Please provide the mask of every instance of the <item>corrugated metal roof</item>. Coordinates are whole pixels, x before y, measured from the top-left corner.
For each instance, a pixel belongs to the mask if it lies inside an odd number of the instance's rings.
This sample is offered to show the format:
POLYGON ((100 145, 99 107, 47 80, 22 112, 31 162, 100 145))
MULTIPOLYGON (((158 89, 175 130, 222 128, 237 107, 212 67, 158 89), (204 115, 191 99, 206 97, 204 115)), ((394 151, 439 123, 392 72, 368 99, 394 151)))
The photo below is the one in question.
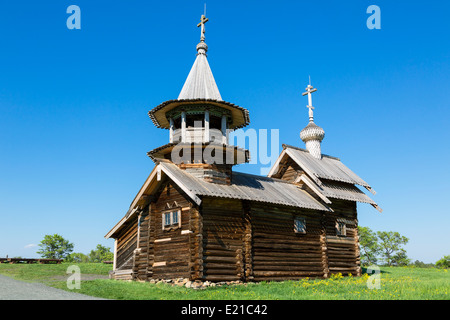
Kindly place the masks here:
POLYGON ((225 185, 210 183, 195 177, 180 169, 174 164, 166 162, 160 162, 163 171, 166 171, 177 180, 176 183, 180 183, 192 193, 198 196, 206 196, 228 198, 261 202, 291 206, 315 210, 328 211, 332 211, 320 203, 305 191, 298 188, 296 185, 277 179, 241 173, 237 172, 233 172, 231 185, 225 185))
POLYGON ((370 188, 369 184, 362 179, 342 163, 339 159, 325 155, 322 156, 322 159, 316 159, 306 150, 285 145, 284 144, 285 149, 295 162, 307 172, 316 177, 331 180, 360 185, 365 187, 370 188))
POLYGON ((357 187, 351 184, 339 183, 328 181, 322 181, 320 188, 323 194, 327 197, 331 198, 347 200, 368 203, 373 205, 377 204, 369 197, 357 187))

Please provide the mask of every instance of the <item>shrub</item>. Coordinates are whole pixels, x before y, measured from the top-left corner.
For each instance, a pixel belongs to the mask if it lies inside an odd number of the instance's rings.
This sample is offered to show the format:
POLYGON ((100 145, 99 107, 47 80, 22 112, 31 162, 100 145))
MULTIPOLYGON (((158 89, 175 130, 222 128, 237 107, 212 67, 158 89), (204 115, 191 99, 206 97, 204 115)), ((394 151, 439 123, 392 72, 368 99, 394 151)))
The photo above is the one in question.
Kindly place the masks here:
POLYGON ((450 255, 446 255, 448 256, 445 256, 436 262, 436 267, 441 268, 450 268, 450 255))

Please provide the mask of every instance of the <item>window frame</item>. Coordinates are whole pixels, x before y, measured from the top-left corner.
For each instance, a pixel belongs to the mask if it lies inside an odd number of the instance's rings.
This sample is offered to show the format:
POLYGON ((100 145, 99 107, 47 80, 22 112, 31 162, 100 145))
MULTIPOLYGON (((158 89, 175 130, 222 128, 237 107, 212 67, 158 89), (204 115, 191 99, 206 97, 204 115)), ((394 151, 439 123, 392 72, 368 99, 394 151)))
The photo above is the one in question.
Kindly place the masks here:
POLYGON ((346 237, 347 235, 347 227, 345 222, 341 221, 336 221, 336 235, 339 237, 346 237))
POLYGON ((171 211, 171 219, 172 225, 176 225, 175 224, 179 225, 180 219, 180 213, 178 209, 177 210, 171 211), (175 218, 176 215, 176 220, 175 218))
POLYGON ((304 217, 294 217, 294 232, 297 234, 305 234, 307 233, 307 229, 306 218, 304 217), (302 225, 303 225, 303 229, 301 230, 298 229, 297 221, 301 221, 302 225))
POLYGON ((181 228, 181 209, 179 208, 173 208, 165 210, 162 213, 162 229, 165 230, 172 230, 176 229, 181 228), (166 220, 167 214, 169 217, 169 224, 166 224, 166 220), (174 222, 174 216, 176 216, 176 222, 174 222))

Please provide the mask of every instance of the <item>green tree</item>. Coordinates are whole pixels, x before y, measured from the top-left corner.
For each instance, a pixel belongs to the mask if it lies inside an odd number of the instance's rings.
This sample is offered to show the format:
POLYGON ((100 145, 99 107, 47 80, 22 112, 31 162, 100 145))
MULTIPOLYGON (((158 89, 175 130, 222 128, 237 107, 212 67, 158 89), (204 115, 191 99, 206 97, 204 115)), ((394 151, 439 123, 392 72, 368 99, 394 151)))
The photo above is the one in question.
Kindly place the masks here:
POLYGON ((425 263, 422 261, 416 260, 412 265, 416 267, 423 268, 431 268, 435 266, 434 264, 430 263, 425 263))
POLYGON ((361 254, 361 264, 365 265, 377 264, 377 256, 381 253, 381 249, 376 233, 368 227, 364 227, 358 226, 358 230, 359 242, 361 254))
POLYGON ((102 246, 101 244, 97 244, 96 250, 92 250, 89 254, 89 261, 92 262, 98 262, 109 261, 113 260, 113 254, 110 250, 110 248, 102 246))
POLYGON ((406 255, 406 250, 402 248, 402 245, 406 245, 408 243, 409 239, 403 236, 402 236, 397 232, 388 231, 390 232, 382 231, 378 231, 377 235, 380 241, 380 245, 382 249, 381 254, 385 261, 388 266, 399 265, 404 265, 409 263, 409 260, 406 255))
POLYGON ((43 240, 39 244, 40 249, 36 252, 41 255, 41 257, 49 259, 64 259, 69 253, 73 251, 73 244, 68 241, 58 234, 52 235, 45 235, 43 240))
POLYGON ((406 251, 405 249, 401 249, 393 256, 392 260, 392 264, 398 266, 407 266, 411 261, 407 256, 406 251))
POLYGON ((85 263, 89 262, 89 257, 86 255, 82 253, 70 253, 72 254, 67 255, 65 259, 64 258, 65 262, 78 263, 85 263))
POLYGON ((441 268, 450 268, 450 255, 446 255, 448 256, 445 256, 436 262, 436 267, 441 268))

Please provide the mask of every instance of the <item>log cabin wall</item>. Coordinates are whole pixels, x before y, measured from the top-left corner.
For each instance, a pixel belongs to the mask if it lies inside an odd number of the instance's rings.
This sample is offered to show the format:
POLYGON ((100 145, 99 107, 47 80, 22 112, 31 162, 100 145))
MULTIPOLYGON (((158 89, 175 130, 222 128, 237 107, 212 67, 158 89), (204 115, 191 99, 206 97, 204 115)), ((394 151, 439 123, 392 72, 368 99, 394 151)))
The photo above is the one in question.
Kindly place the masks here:
POLYGON ((147 259, 147 280, 152 278, 153 276, 154 253, 154 243, 156 232, 155 216, 154 212, 155 210, 155 203, 150 203, 148 207, 148 213, 149 211, 148 220, 148 228, 147 259))
POLYGON ((177 186, 170 182, 162 190, 157 201, 151 204, 151 212, 149 228, 150 232, 149 236, 148 271, 152 279, 171 279, 180 277, 189 278, 191 274, 191 266, 190 247, 191 237, 190 233, 191 221, 191 204, 186 198, 183 193, 177 186), (179 217, 180 222, 178 226, 165 229, 163 225, 163 214, 168 208, 168 204, 171 208, 170 211, 178 209, 181 213, 179 217))
POLYGON ((297 208, 293 208, 282 206, 266 205, 258 203, 252 203, 250 210, 250 214, 252 223, 253 265, 253 275, 255 281, 297 279, 303 277, 324 277, 323 248, 321 241, 321 236, 323 232, 322 223, 322 217, 321 213, 297 208), (294 217, 304 218, 306 223, 306 233, 296 233, 294 229, 294 217))
POLYGON ((201 280, 203 277, 203 218, 198 207, 192 204, 191 203, 191 207, 189 219, 189 254, 190 258, 189 263, 189 273, 190 271, 189 280, 201 280))
POLYGON ((244 259, 243 255, 244 243, 244 233, 245 229, 243 205, 241 200, 218 198, 204 198, 201 209, 203 238, 202 244, 203 244, 202 256, 203 264, 203 280, 216 281, 225 281, 242 280, 244 276, 244 259))
POLYGON ((329 270, 331 274, 341 273, 344 275, 350 274, 360 276, 361 274, 359 245, 357 228, 358 224, 356 206, 356 202, 335 199, 331 199, 333 203, 330 207, 335 211, 332 213, 328 213, 325 215, 326 241, 327 251, 329 270), (337 222, 345 223, 346 235, 338 235, 336 226, 337 222))
POLYGON ((125 279, 129 280, 132 279, 132 271, 134 264, 134 252, 137 247, 137 217, 136 217, 130 221, 127 226, 126 225, 118 236, 116 264, 116 275, 113 277, 116 279, 125 279))
POLYGON ((147 208, 138 216, 138 247, 135 251, 135 262, 133 270, 137 280, 144 281, 148 279, 148 275, 149 271, 148 269, 149 261, 148 257, 149 247, 149 220, 150 222, 149 208, 147 208))
POLYGON ((360 266, 357 233, 356 202, 333 199, 333 213, 328 213, 277 205, 231 199, 204 197, 200 208, 188 200, 187 196, 175 185, 167 183, 161 190, 157 199, 128 223, 118 237, 116 279, 135 279, 143 281, 150 279, 171 279, 181 277, 193 280, 226 281, 238 280, 249 281, 272 281, 294 279, 305 277, 328 277, 330 273, 336 273, 360 275, 360 266), (180 226, 166 231, 163 227, 163 214, 169 206, 180 209, 180 226), (306 233, 296 233, 294 229, 294 218, 305 218, 306 226, 306 233), (336 225, 337 221, 345 223, 346 236, 337 236, 336 225), (124 272, 130 269, 134 272, 124 272))
MULTIPOLYGON (((322 226, 324 230, 321 239, 323 250, 323 255, 324 275, 326 278, 330 274, 334 274, 341 273, 346 275, 350 273, 353 275, 361 275, 359 244, 357 230, 357 217, 356 202, 337 199, 331 199, 332 203, 330 206, 335 212, 323 215, 322 226), (336 224, 339 220, 346 224, 346 236, 337 236, 336 224)), ((283 166, 277 177, 285 181, 294 182, 296 178, 305 172, 292 159, 288 159, 279 165, 283 166)), ((303 186, 316 200, 321 201, 319 197, 305 186, 303 186)))
POLYGON ((200 179, 204 179, 206 181, 211 183, 224 184, 231 185, 232 169, 232 165, 226 164, 214 164, 196 163, 184 164, 185 163, 178 165, 179 168, 200 179))
POLYGON ((294 161, 289 157, 281 162, 280 161, 279 167, 280 165, 280 170, 277 174, 272 177, 277 178, 293 183, 292 182, 300 175, 304 173, 304 172, 296 162, 294 161))

